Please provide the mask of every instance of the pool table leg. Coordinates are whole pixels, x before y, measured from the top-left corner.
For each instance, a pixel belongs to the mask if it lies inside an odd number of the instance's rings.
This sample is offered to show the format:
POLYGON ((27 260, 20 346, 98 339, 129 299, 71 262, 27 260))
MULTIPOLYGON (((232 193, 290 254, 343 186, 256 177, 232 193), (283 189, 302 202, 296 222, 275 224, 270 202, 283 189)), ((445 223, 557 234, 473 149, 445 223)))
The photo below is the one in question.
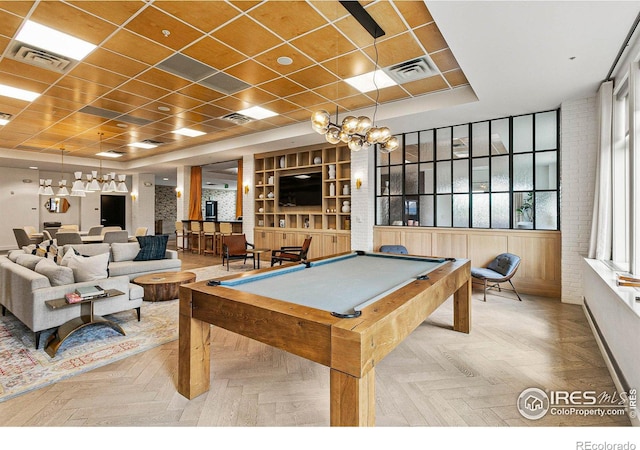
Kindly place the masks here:
POLYGON ((372 367, 362 378, 358 378, 333 369, 330 372, 330 426, 375 426, 375 371, 372 367))
POLYGON ((179 344, 178 367, 178 392, 188 399, 192 399, 209 390, 210 386, 210 324, 191 317, 191 291, 180 287, 179 322, 179 344))
POLYGON ((454 318, 453 320, 454 330, 459 332, 470 333, 471 315, 471 305, 472 285, 471 280, 467 280, 454 294, 454 318))

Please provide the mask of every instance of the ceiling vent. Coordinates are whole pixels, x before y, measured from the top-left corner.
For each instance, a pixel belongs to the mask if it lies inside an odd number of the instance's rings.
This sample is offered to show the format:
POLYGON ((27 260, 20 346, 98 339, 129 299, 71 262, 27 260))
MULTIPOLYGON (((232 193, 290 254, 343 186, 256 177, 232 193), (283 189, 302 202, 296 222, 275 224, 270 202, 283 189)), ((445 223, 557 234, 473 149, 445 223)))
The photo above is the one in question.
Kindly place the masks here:
POLYGON ((252 119, 247 116, 237 113, 231 113, 221 117, 221 119, 226 120, 232 122, 237 125, 242 125, 251 121, 252 119))
POLYGON ((425 56, 420 58, 410 60, 385 68, 384 71, 395 81, 399 84, 403 84, 409 82, 429 77, 438 74, 432 63, 425 56))
POLYGON ((71 66, 72 61, 55 54, 39 49, 20 44, 13 56, 15 60, 47 69, 62 73, 66 72, 71 66))

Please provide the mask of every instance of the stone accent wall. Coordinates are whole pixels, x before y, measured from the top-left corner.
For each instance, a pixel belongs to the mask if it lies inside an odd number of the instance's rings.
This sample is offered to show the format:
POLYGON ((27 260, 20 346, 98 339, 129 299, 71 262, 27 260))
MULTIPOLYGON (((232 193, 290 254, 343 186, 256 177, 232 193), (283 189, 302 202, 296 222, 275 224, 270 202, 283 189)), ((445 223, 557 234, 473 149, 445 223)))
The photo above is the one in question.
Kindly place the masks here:
MULTIPOLYGON (((155 220, 163 220, 162 233, 165 234, 174 235, 175 231, 175 223, 177 219, 176 214, 177 207, 175 186, 171 186, 155 185, 155 220)), ((154 234, 155 229, 150 229, 148 234, 154 234)))
POLYGON ((204 216, 205 201, 210 200, 217 201, 218 213, 218 220, 223 221, 236 219, 236 189, 202 189, 202 198, 201 202, 204 216))

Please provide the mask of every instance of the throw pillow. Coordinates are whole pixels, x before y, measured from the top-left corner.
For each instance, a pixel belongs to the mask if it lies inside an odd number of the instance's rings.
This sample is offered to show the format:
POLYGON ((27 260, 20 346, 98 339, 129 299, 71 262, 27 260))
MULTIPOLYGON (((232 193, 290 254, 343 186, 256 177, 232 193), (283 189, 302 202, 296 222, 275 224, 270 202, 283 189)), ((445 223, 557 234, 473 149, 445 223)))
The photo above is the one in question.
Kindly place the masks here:
POLYGON ((134 259, 134 261, 159 260, 165 257, 168 235, 158 235, 154 236, 138 236, 137 239, 141 248, 138 254, 134 259))
POLYGON ((45 276, 49 279, 51 286, 59 286, 71 284, 75 283, 73 271, 71 268, 58 265, 50 259, 45 258, 41 258, 40 262, 37 263, 35 267, 35 272, 45 276))
POLYGON ((17 256, 15 263, 25 267, 34 271, 36 264, 43 258, 38 256, 25 253, 17 256))
POLYGON ((78 256, 74 256, 70 258, 67 264, 67 267, 71 268, 76 282, 91 281, 108 278, 108 271, 109 253, 105 253, 103 254, 88 257, 78 256))
POLYGON ((137 242, 132 242, 128 243, 111 243, 112 260, 115 262, 124 261, 133 261, 140 251, 140 244, 137 242))
POLYGON ((68 266, 69 261, 73 258, 77 256, 81 256, 81 254, 73 248, 69 246, 69 248, 60 260, 59 264, 62 266, 68 266))
POLYGON ((58 262, 58 248, 55 240, 44 240, 36 246, 36 247, 32 252, 32 254, 42 257, 46 258, 50 258, 54 260, 54 262, 58 262))

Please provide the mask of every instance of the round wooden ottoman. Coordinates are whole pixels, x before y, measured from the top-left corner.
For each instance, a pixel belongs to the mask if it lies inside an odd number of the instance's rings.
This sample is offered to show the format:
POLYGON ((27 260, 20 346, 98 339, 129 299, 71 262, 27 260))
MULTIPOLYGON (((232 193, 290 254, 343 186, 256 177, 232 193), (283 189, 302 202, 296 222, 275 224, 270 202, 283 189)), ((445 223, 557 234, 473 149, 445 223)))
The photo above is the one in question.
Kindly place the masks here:
POLYGON ((196 280, 196 276, 193 272, 183 271, 181 272, 163 272, 143 275, 134 279, 133 283, 137 284, 143 287, 144 291, 144 295, 143 299, 146 301, 165 301, 179 298, 179 285, 193 282, 196 280))

